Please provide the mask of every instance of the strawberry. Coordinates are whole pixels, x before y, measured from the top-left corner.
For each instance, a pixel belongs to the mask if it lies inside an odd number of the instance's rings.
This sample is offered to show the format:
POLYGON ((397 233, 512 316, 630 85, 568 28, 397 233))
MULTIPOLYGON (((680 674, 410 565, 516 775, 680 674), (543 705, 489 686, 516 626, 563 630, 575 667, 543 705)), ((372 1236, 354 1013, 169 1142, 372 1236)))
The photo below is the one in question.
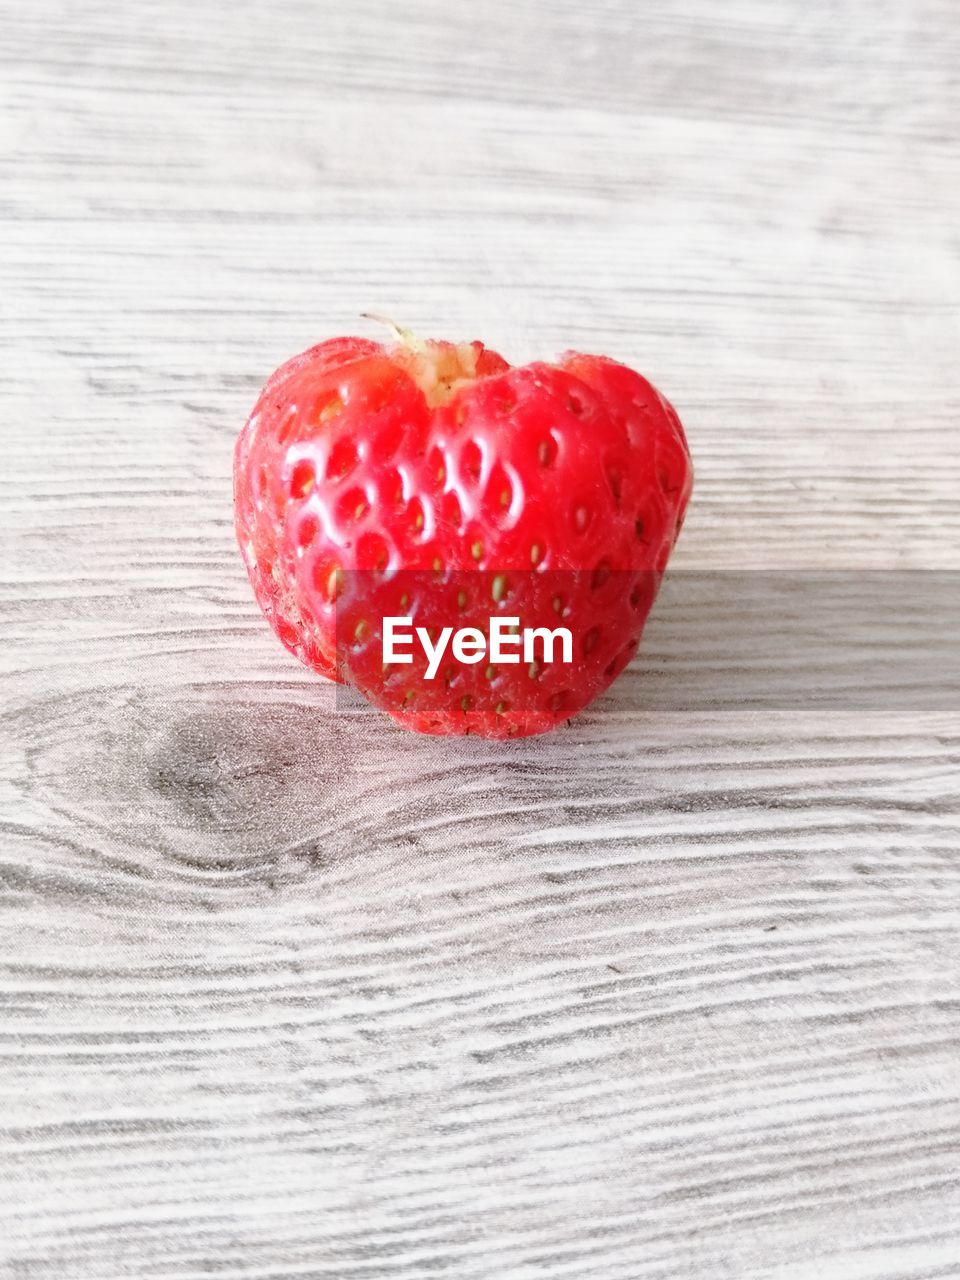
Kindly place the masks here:
POLYGON ((235 502, 237 535, 257 600, 283 644, 313 671, 351 685, 406 727, 440 735, 473 732, 495 738, 543 732, 582 709, 615 679, 634 653, 692 491, 692 468, 683 430, 671 404, 642 376, 607 358, 567 352, 558 362, 513 367, 481 343, 419 342, 397 331, 402 340, 388 346, 355 337, 325 341, 281 366, 268 380, 235 446, 235 502), (515 620, 509 630, 565 627, 571 636, 571 662, 528 654, 497 662, 456 660, 449 633, 470 626, 485 634, 496 617, 515 620), (408 661, 385 661, 386 617, 410 617, 424 643, 410 643, 408 661), (447 649, 429 665, 446 631, 447 649))

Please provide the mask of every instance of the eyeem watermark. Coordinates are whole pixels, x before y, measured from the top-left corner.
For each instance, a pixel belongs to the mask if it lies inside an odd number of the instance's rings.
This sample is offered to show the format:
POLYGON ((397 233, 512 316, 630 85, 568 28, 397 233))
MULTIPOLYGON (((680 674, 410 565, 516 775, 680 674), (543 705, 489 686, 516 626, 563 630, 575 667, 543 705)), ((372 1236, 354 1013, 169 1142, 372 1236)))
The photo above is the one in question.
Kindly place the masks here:
POLYGON ((960 703, 960 570, 700 571, 672 569, 660 587, 658 574, 534 569, 507 573, 507 596, 500 591, 500 572, 477 570, 403 570, 391 575, 365 570, 346 570, 336 601, 335 659, 342 677, 335 694, 345 707, 358 697, 351 679, 357 669, 365 679, 384 662, 383 681, 420 706, 443 708, 467 698, 477 701, 488 689, 516 710, 536 711, 592 670, 599 681, 624 634, 636 635, 637 623, 661 588, 641 645, 633 650, 617 696, 645 714, 786 711, 958 714, 960 703))
POLYGON ((563 626, 553 629, 542 627, 520 629, 520 617, 500 616, 489 618, 488 635, 476 627, 442 627, 434 642, 427 628, 413 625, 412 616, 387 616, 383 618, 382 655, 384 664, 413 664, 413 642, 418 641, 427 660, 424 678, 429 681, 435 677, 448 647, 455 661, 471 666, 485 660, 495 664, 531 663, 538 660, 548 664, 558 661, 565 664, 572 663, 573 643, 571 631, 563 626), (559 647, 559 657, 554 656, 559 647))

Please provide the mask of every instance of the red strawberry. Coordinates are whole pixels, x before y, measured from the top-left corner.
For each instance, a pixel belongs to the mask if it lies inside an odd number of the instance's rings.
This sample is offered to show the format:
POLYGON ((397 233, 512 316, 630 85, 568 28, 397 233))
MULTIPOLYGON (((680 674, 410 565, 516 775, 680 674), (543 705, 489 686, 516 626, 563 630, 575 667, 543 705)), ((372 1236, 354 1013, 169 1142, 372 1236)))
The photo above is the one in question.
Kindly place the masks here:
POLYGON ((583 708, 613 680, 634 653, 692 488, 692 468, 682 428, 672 407, 646 379, 608 358, 569 353, 556 363, 513 367, 480 343, 404 342, 386 347, 357 337, 323 342, 285 364, 270 377, 236 445, 235 494, 237 534, 257 599, 282 642, 307 665, 326 676, 346 681, 408 728, 443 734, 474 732, 495 738, 543 732, 583 708), (427 656, 413 644, 411 665, 384 666, 383 619, 387 616, 409 616, 436 642, 442 627, 476 626, 486 633, 491 616, 518 617, 522 627, 567 627, 572 635, 573 662, 459 663, 449 647, 434 679, 426 679, 427 656))

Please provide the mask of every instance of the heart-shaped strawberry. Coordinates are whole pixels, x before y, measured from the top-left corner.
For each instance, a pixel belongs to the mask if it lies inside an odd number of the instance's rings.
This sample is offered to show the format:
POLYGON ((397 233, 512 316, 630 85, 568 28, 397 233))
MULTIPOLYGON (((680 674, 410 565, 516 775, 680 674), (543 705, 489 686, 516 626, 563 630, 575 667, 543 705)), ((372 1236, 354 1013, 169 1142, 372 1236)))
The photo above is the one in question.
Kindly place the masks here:
POLYGON ((402 340, 388 347, 355 337, 323 342, 280 367, 268 381, 236 444, 235 503, 238 538, 258 601, 282 643, 313 670, 352 685, 409 729, 445 734, 472 732, 495 738, 543 732, 583 708, 614 679, 634 653, 692 490, 692 468, 683 430, 671 404, 642 376, 607 358, 568 353, 557 363, 513 367, 481 344, 402 340))

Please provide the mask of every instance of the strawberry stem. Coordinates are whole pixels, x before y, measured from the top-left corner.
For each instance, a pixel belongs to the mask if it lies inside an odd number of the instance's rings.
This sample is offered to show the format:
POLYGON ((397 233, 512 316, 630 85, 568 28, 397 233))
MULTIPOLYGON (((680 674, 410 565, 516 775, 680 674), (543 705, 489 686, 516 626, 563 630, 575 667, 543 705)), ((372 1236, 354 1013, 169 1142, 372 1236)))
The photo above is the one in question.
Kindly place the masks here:
POLYGON ((420 354, 426 350, 426 343, 417 337, 412 330, 400 326, 390 318, 378 313, 363 312, 360 317, 385 326, 392 333, 395 338, 409 349, 420 354))

